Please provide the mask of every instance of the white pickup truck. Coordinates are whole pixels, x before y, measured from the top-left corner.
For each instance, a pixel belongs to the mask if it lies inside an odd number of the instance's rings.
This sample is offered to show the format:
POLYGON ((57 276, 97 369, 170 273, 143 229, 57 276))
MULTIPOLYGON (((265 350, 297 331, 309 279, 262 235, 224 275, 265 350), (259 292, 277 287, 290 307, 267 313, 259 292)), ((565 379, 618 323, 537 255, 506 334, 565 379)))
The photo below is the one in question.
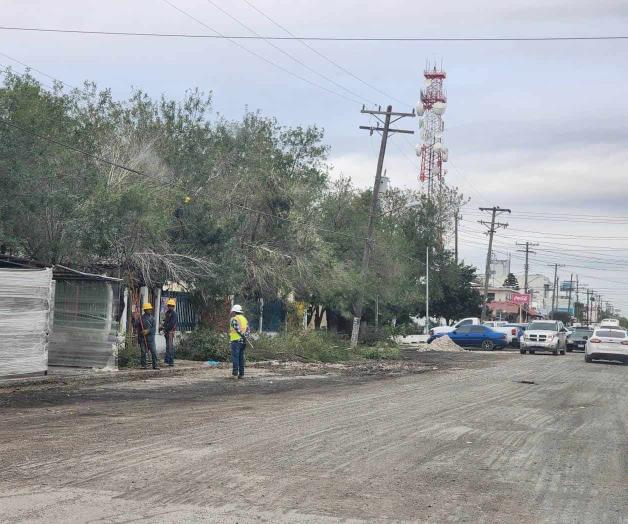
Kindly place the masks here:
POLYGON ((470 318, 465 318, 457 322, 451 326, 438 326, 430 329, 430 335, 445 333, 449 333, 462 326, 469 325, 484 325, 491 328, 495 331, 506 335, 508 345, 512 345, 513 339, 516 338, 518 331, 516 328, 506 327, 507 321, 487 321, 482 323, 480 319, 476 317, 468 317, 470 318))

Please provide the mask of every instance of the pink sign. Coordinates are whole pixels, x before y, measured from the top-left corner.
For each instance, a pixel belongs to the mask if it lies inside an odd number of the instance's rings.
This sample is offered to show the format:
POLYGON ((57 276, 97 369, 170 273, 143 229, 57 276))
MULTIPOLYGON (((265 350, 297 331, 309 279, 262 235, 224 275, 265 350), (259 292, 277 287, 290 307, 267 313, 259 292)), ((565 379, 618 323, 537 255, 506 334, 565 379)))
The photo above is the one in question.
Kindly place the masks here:
POLYGON ((529 304, 531 300, 531 295, 529 294, 513 294, 511 300, 512 303, 518 305, 529 304))

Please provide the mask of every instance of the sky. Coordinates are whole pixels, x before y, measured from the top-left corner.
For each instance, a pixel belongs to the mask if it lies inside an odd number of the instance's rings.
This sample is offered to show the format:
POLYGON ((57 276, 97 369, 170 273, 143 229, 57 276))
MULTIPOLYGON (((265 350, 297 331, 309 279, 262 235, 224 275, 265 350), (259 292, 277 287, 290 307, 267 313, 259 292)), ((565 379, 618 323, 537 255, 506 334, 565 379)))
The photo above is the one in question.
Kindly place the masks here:
MULTIPOLYGON (((510 227, 495 234, 497 257, 511 253, 514 273, 522 272, 523 260, 514 243, 528 241, 540 243, 530 261, 530 272, 552 274, 549 264, 560 263, 559 278, 568 281, 572 273, 628 314, 628 177, 628 40, 531 42, 308 42, 309 48, 297 41, 243 41, 31 33, 0 30, 0 64, 21 72, 24 68, 9 56, 74 86, 90 79, 122 99, 136 86, 155 96, 181 98, 186 90, 197 86, 213 93, 214 111, 229 118, 239 119, 246 110, 259 110, 286 125, 316 125, 324 128, 334 176, 349 175, 361 188, 372 185, 380 139, 358 128, 373 123, 360 107, 392 104, 395 111, 411 111, 418 99, 426 63, 441 63, 447 74, 445 83, 448 99, 445 139, 449 152, 447 180, 471 199, 462 211, 460 255, 483 272, 487 242, 478 207, 498 205, 513 212, 501 217, 510 227)), ((287 35, 277 24, 299 36, 400 36, 423 37, 510 36, 571 36, 628 35, 628 3, 620 0, 512 0, 507 2, 447 0, 431 3, 408 0, 370 1, 342 0, 314 2, 302 0, 107 0, 56 1, 4 0, 0 26, 11 26, 116 31, 241 35, 287 35)), ((420 190, 415 146, 419 140, 418 134, 391 137, 384 166, 393 186, 420 190)), ((418 130, 416 118, 399 121, 406 128, 418 130)), ((34 72, 44 83, 51 80, 34 72)))

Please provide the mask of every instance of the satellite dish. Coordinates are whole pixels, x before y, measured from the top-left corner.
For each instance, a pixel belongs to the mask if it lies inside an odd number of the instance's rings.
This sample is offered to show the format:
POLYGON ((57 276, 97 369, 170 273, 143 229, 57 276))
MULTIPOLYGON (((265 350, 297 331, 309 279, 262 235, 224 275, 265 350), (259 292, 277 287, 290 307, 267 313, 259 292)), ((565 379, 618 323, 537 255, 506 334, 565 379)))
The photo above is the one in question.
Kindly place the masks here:
POLYGON ((430 87, 432 84, 432 79, 430 78, 425 78, 424 83, 424 84, 426 87, 430 87))
POLYGON ((436 142, 433 146, 434 151, 440 151, 444 148, 443 147, 442 143, 438 142, 436 142))
POLYGON ((434 113, 438 115, 442 115, 445 113, 446 109, 446 103, 442 102, 436 102, 435 104, 434 102, 432 109, 434 113))
POLYGON ((425 110, 421 101, 419 100, 417 103, 416 108, 416 112, 418 116, 422 116, 424 114, 425 110))

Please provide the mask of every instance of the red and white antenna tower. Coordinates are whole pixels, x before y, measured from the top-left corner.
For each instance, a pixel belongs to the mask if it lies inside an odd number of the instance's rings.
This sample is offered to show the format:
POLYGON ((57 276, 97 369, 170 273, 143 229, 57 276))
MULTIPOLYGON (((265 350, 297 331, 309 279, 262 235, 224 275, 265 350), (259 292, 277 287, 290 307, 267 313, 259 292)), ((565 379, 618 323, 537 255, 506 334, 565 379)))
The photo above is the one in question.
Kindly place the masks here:
POLYGON ((422 143, 417 146, 416 151, 421 160, 419 179, 421 183, 426 184, 427 196, 431 196, 436 183, 441 182, 446 172, 443 165, 448 159, 448 151, 443 144, 444 123, 442 117, 446 110, 447 100, 443 88, 443 83, 446 75, 441 66, 440 70, 434 65, 431 70, 429 63, 424 72, 425 85, 420 94, 420 99, 417 104, 417 114, 419 118, 420 135, 422 143))

